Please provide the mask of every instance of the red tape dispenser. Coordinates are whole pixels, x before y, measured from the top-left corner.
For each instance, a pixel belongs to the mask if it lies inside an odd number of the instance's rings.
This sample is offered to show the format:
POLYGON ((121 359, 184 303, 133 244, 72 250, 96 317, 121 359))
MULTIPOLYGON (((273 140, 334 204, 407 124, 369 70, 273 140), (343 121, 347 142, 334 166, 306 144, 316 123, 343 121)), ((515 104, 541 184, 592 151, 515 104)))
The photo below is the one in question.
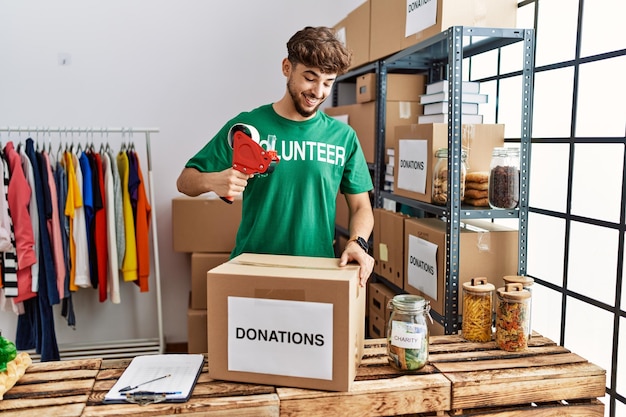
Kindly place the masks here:
MULTIPOLYGON (((252 175, 257 174, 271 173, 275 165, 280 161, 275 150, 269 150, 267 151, 260 146, 260 139, 258 131, 253 126, 239 123, 232 126, 228 134, 228 141, 233 150, 233 168, 240 172, 252 175)), ((233 201, 233 197, 219 197, 231 205, 233 201)))

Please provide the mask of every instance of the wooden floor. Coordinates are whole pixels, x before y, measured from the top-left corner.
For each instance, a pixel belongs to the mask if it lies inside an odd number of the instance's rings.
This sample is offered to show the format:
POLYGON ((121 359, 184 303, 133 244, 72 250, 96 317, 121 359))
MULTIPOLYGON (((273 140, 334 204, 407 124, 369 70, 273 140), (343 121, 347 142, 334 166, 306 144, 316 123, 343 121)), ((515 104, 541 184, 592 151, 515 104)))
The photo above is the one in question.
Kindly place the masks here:
POLYGON ((351 392, 332 392, 221 381, 208 378, 206 363, 190 400, 184 403, 164 403, 141 406, 134 404, 102 404, 104 397, 131 360, 104 360, 100 359, 34 363, 0 403, 0 412, 3 416, 169 416, 173 415, 245 417, 286 416, 451 416, 510 417, 529 416, 538 417, 559 416, 604 417, 604 404, 597 400, 605 395, 606 375, 604 370, 546 338, 538 336, 532 338, 527 352, 511 353, 497 349, 494 343, 470 343, 457 336, 431 336, 429 364, 416 373, 400 373, 388 365, 385 339, 366 339, 365 353, 351 392))

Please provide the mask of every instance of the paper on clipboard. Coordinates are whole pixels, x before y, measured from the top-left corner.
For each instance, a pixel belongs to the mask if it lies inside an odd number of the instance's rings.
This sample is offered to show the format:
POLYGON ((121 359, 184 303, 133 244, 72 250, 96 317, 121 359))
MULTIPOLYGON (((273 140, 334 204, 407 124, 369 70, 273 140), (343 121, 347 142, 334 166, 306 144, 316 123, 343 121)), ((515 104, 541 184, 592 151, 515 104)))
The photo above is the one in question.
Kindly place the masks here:
POLYGON ((133 359, 114 386, 106 393, 103 403, 119 403, 128 402, 127 394, 138 393, 144 393, 161 394, 166 402, 183 402, 189 399, 203 366, 204 358, 203 354, 157 354, 137 356, 133 359), (119 391, 126 387, 135 387, 137 388, 121 392, 119 391), (164 378, 165 374, 170 376, 164 378))

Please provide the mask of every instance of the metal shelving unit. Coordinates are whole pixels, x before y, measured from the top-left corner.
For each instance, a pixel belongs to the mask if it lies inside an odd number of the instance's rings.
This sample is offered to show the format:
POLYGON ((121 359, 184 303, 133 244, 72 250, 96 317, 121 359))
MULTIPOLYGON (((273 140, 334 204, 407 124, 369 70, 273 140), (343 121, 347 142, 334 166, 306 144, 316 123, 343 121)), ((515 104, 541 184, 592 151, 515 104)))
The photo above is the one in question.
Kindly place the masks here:
MULTIPOLYGON (((372 72, 377 73, 376 133, 376 160, 374 166, 374 207, 382 207, 385 198, 446 219, 446 285, 444 309, 442 313, 431 311, 434 319, 444 326, 446 334, 456 333, 459 329, 459 247, 460 225, 462 219, 472 219, 519 218, 519 241, 518 274, 525 274, 526 266, 529 165, 530 165, 534 56, 534 29, 512 29, 453 26, 443 32, 379 61, 366 65, 339 77, 337 82, 348 82, 365 73, 372 72), (520 197, 519 208, 512 210, 495 210, 461 205, 460 195, 461 131, 462 121, 461 108, 463 60, 480 54, 523 41, 522 91, 520 153, 520 197), (447 206, 438 206, 413 200, 384 191, 385 137, 387 74, 393 72, 416 73, 427 73, 429 81, 444 78, 449 79, 448 130, 448 194, 450 198, 447 206)), ((337 104, 337 99, 335 95, 332 100, 337 104)))

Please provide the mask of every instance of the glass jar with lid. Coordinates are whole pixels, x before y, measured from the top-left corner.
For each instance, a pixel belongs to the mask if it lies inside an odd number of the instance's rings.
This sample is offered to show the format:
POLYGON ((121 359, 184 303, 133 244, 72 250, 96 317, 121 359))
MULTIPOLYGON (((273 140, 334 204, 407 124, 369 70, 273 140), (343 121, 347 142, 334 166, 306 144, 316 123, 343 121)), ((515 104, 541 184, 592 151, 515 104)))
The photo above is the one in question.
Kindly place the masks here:
POLYGON ((488 200, 491 207, 497 209, 512 209, 518 207, 520 193, 519 152, 519 148, 507 147, 495 147, 492 152, 490 167, 488 200))
POLYGON ((426 318, 432 320, 429 313, 430 309, 429 302, 420 296, 408 294, 400 294, 393 297, 388 306, 391 311, 387 328, 387 350, 389 363, 397 369, 405 371, 415 371, 423 367, 428 362, 429 346, 429 330, 426 318))
MULTIPOLYGON (((435 153, 435 163, 432 182, 432 203, 439 205, 447 205, 448 201, 448 148, 439 148, 435 153)), ((460 199, 462 200, 464 197, 467 155, 465 150, 462 150, 461 155, 460 178, 460 199)))
POLYGON ((474 342, 487 342, 491 341, 492 335, 492 330, 493 294, 495 290, 495 286, 487 282, 487 277, 477 277, 463 284, 463 305, 462 328, 462 335, 466 340, 474 342))
POLYGON ((507 283, 504 287, 498 288, 497 292, 495 336, 497 346, 501 349, 507 351, 520 351, 525 350, 528 346, 529 322, 530 312, 529 307, 531 295, 529 291, 525 290, 521 283, 507 283))
POLYGON ((530 338, 532 334, 532 287, 534 283, 534 279, 530 277, 526 276, 516 275, 508 275, 503 277, 504 283, 518 283, 522 284, 523 288, 529 292, 531 296, 529 302, 529 332, 528 337, 530 338))

